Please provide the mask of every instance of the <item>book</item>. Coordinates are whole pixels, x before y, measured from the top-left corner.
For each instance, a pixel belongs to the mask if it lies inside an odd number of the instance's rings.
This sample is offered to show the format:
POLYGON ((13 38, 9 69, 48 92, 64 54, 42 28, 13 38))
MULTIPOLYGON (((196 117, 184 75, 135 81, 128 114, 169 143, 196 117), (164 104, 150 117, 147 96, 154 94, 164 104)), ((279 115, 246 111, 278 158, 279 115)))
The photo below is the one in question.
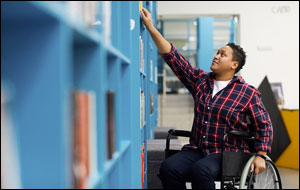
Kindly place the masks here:
POLYGON ((97 2, 93 1, 67 1, 67 6, 66 6, 68 14, 69 17, 72 23, 76 25, 81 24, 90 28, 93 28, 97 22, 97 4, 98 6, 97 2))
POLYGON ((90 28, 94 28, 97 18, 96 19, 97 11, 97 2, 95 1, 83 1, 83 20, 84 24, 90 28))
POLYGON ((103 19, 103 27, 104 39, 106 44, 110 44, 111 42, 111 16, 112 18, 111 11, 111 1, 103 1, 102 3, 103 7, 102 5, 103 19))
POLYGON ((144 127, 143 126, 143 92, 140 87, 140 128, 144 127))
POLYGON ((144 73, 144 46, 143 41, 141 36, 139 36, 139 40, 140 44, 139 42, 140 48, 140 72, 144 73))
POLYGON ((89 129, 89 154, 90 152, 89 159, 89 167, 90 174, 96 173, 97 171, 98 166, 97 165, 97 142, 97 131, 96 104, 96 96, 95 92, 91 91, 88 92, 89 106, 89 129))
POLYGON ((139 1, 139 11, 142 11, 142 5, 143 1, 139 1))
POLYGON ((107 91, 106 95, 107 97, 107 148, 108 152, 107 157, 108 159, 112 159, 114 151, 115 151, 115 112, 114 108, 115 104, 115 99, 114 95, 115 95, 114 91, 107 91))
POLYGON ((73 172, 74 176, 75 188, 87 188, 86 183, 87 178, 89 175, 90 164, 89 159, 89 110, 88 106, 89 106, 88 94, 83 91, 75 91, 74 94, 74 139, 73 172))
POLYGON ((141 189, 143 189, 144 181, 145 164, 145 147, 143 144, 141 147, 141 189))
POLYGON ((150 93, 150 114, 153 114, 154 108, 153 94, 154 93, 150 93))
POLYGON ((146 109, 145 102, 146 104, 145 97, 144 91, 142 95, 143 101, 143 127, 146 123, 146 119, 145 115, 146 109))
POLYGON ((21 173, 19 159, 19 153, 18 155, 19 150, 17 142, 17 136, 16 132, 14 128, 14 124, 11 110, 10 109, 11 101, 13 101, 10 88, 1 82, 1 189, 22 189, 21 178, 21 173))
POLYGON ((141 90, 141 87, 140 90, 140 128, 144 128, 142 127, 144 126, 146 122, 145 119, 146 119, 145 116, 145 98, 144 91, 141 90))
POLYGON ((155 84, 157 84, 157 66, 155 66, 154 79, 155 84))
POLYGON ((66 7, 68 14, 68 15, 70 19, 73 23, 78 23, 83 24, 83 13, 82 8, 83 2, 81 1, 67 1, 66 3, 66 7))
POLYGON ((151 58, 150 63, 150 81, 153 81, 153 63, 151 58))

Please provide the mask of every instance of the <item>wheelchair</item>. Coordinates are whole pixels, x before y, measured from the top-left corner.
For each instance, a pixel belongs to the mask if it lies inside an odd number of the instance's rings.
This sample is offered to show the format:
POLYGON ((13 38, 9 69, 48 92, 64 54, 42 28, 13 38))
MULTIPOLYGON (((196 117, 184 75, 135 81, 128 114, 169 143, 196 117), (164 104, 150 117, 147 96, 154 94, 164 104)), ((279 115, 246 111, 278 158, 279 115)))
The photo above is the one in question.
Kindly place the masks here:
MULTIPOLYGON (((222 147, 222 151, 221 174, 220 178, 214 181, 220 181, 220 185, 221 189, 278 189, 282 189, 282 185, 280 177, 278 170, 270 158, 266 155, 266 169, 262 173, 255 175, 254 172, 250 172, 251 164, 255 157, 255 153, 233 152, 225 151, 225 139, 228 135, 228 137, 240 138, 246 141, 250 146, 250 151, 254 150, 254 143, 255 137, 252 133, 233 130, 224 135, 223 140, 222 147)), ((191 137, 191 132, 189 131, 178 130, 170 129, 166 138, 165 159, 166 159, 181 150, 176 150, 170 149, 170 139, 172 136, 187 137, 191 137)))

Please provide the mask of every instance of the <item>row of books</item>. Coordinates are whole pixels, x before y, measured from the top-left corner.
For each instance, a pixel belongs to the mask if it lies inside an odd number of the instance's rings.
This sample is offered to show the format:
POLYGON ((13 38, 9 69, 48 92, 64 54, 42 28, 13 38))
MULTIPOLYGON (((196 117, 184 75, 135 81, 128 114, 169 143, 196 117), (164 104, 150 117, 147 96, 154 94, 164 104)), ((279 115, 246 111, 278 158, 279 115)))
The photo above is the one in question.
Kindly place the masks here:
MULTIPOLYGON (((97 172, 97 146, 96 101, 96 94, 92 91, 75 90, 73 94, 74 101, 73 104, 74 127, 73 138, 73 168, 74 188, 87 188, 87 178, 92 174, 97 172)), ((4 93, 7 91, 1 85, 1 188, 21 188, 20 167, 19 168, 17 138, 13 124, 13 120, 10 113, 9 106, 9 95, 4 93)), ((107 147, 108 151, 107 155, 107 159, 111 159, 115 150, 115 117, 114 108, 115 96, 113 91, 107 91, 106 95, 107 97, 107 147)))
POLYGON ((110 44, 111 42, 111 26, 112 22, 111 15, 111 10, 112 8, 111 1, 104 1, 100 2, 94 1, 67 1, 66 4, 66 8, 70 19, 74 24, 78 25, 78 23, 80 23, 89 28, 95 29, 93 28, 101 27, 104 37, 105 43, 110 44))
MULTIPOLYGON (((145 72, 145 68, 144 51, 144 44, 142 39, 140 35, 139 37, 140 53, 140 72, 143 73, 145 72)), ((150 65, 150 81, 154 81, 155 83, 156 85, 157 83, 157 67, 155 66, 154 70, 153 67, 153 63, 152 58, 149 63, 150 65)))
MULTIPOLYGON (((81 23, 89 28, 94 28, 97 26, 101 25, 103 32, 105 42, 109 44, 111 43, 111 32, 112 16, 111 12, 112 8, 112 2, 110 1, 103 1, 99 3, 100 2, 94 1, 67 1, 66 4, 66 10, 67 8, 68 15, 72 22, 77 23, 75 24, 81 23)), ((142 8, 142 1, 139 1, 139 9, 141 12, 142 8)), ((149 12, 152 12, 152 6, 150 6, 151 11, 149 12)))
POLYGON ((96 172, 97 166, 97 140, 96 133, 97 135, 96 122, 96 108, 95 110, 96 102, 96 97, 93 91, 88 91, 74 90, 74 114, 73 112, 74 119, 74 134, 73 141, 74 139, 73 164, 73 173, 75 185, 75 188, 87 188, 87 178, 94 172, 96 172))
MULTIPOLYGON (((87 188, 87 178, 93 173, 97 172, 97 140, 96 107, 96 96, 93 91, 89 91, 75 90, 74 95, 74 137, 73 166, 73 173, 75 185, 74 184, 75 188, 87 188)), ((107 91, 106 95, 107 103, 107 109, 106 107, 107 115, 107 159, 112 159, 115 148, 115 113, 114 108, 115 96, 113 91, 107 91)))
MULTIPOLYGON (((140 127, 142 128, 145 124, 145 99, 144 90, 143 92, 140 88, 140 127)), ((153 114, 154 110, 154 97, 153 93, 150 93, 150 114, 153 114)))
POLYGON ((78 24, 79 23, 81 23, 87 26, 88 27, 93 28, 97 23, 97 14, 99 10, 98 9, 97 5, 98 5, 96 1, 67 1, 66 4, 66 8, 68 12, 68 14, 71 20, 78 24))

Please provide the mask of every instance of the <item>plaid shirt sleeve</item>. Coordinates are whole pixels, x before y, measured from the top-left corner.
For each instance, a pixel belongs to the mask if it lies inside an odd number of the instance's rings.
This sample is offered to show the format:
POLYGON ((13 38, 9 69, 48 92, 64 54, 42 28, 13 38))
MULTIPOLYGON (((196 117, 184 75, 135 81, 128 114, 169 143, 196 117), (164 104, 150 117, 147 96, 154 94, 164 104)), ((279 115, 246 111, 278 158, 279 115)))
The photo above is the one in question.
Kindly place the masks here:
POLYGON ((171 50, 169 53, 165 53, 161 54, 161 55, 164 60, 170 67, 174 73, 183 84, 190 92, 192 95, 195 90, 195 85, 198 79, 202 77, 203 79, 208 74, 201 69, 199 68, 194 68, 178 51, 175 46, 171 43, 171 50))
POLYGON ((269 115, 264 106, 261 100, 261 94, 256 90, 252 99, 249 106, 251 116, 253 123, 256 128, 257 134, 255 143, 255 147, 256 151, 264 151, 270 153, 271 151, 271 146, 273 138, 273 129, 271 121, 269 115))

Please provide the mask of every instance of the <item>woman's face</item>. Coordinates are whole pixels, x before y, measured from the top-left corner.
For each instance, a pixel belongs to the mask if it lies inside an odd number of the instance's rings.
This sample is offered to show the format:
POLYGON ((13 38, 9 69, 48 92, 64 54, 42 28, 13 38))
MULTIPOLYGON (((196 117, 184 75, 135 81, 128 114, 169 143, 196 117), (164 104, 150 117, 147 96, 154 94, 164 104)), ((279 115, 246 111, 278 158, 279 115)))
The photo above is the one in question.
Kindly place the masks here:
POLYGON ((212 64, 210 68, 214 73, 218 74, 227 72, 231 71, 231 72, 235 70, 238 65, 238 62, 232 60, 233 56, 233 51, 230 46, 225 46, 221 48, 220 48, 217 53, 214 57, 212 61, 212 64))

